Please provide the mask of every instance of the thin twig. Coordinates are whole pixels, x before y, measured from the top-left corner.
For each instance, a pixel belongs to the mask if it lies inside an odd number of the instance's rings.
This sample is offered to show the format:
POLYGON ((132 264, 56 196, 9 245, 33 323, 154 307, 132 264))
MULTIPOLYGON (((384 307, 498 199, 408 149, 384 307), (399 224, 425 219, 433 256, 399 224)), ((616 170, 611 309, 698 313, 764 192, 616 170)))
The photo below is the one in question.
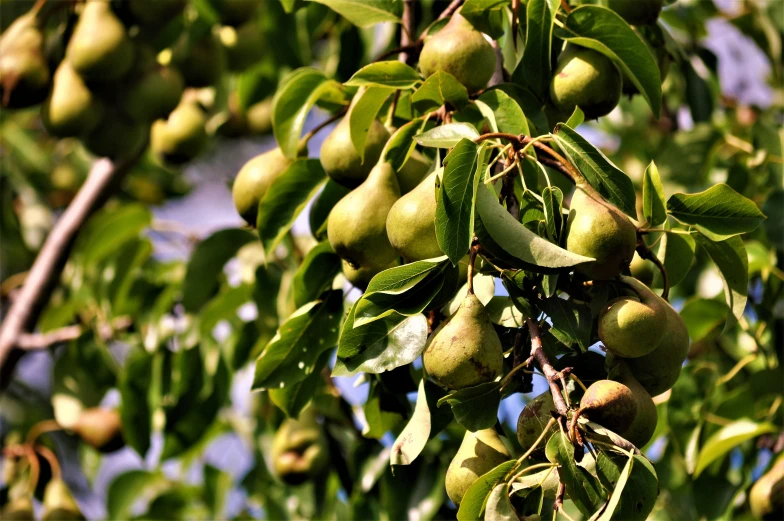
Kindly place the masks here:
POLYGON ((649 260, 655 264, 661 273, 663 282, 663 289, 661 297, 666 301, 668 300, 670 285, 669 276, 665 267, 661 261, 645 243, 641 236, 638 235, 638 239, 636 249, 637 252, 642 259, 649 260))
POLYGON ((319 124, 311 130, 304 135, 301 139, 302 142, 307 143, 313 136, 326 127, 332 123, 336 121, 342 117, 347 113, 348 109, 346 106, 345 108, 319 124))
POLYGON ((53 452, 49 448, 42 445, 34 445, 34 450, 47 460, 51 468, 52 480, 61 480, 61 469, 57 458, 53 452))
POLYGON ((548 382, 555 406, 557 411, 561 416, 566 417, 568 412, 568 407, 558 386, 558 373, 551 364, 544 351, 538 322, 529 316, 526 320, 529 330, 532 346, 531 355, 535 358, 548 382))
MULTIPOLYGON (((19 349, 27 350, 46 349, 54 345, 74 340, 82 336, 88 329, 78 323, 74 325, 66 326, 49 332, 36 334, 26 333, 20 335, 17 345, 19 349)), ((134 323, 130 317, 118 317, 109 324, 102 324, 97 329, 98 336, 104 341, 111 340, 115 332, 129 328, 134 323)))
POLYGON ((560 2, 562 7, 566 13, 571 13, 572 9, 570 5, 569 7, 567 0, 561 0, 561 2, 560 2))
POLYGON ((58 431, 62 430, 62 426, 55 420, 51 419, 47 419, 37 423, 31 427, 27 434, 25 442, 29 445, 33 445, 40 436, 46 433, 58 431))
MULTIPOLYGON (((415 44, 413 35, 414 29, 414 19, 413 0, 403 0, 403 12, 401 22, 401 48, 410 47, 415 44)), ((401 51, 398 58, 402 62, 411 65, 414 57, 413 53, 406 51, 401 51)))

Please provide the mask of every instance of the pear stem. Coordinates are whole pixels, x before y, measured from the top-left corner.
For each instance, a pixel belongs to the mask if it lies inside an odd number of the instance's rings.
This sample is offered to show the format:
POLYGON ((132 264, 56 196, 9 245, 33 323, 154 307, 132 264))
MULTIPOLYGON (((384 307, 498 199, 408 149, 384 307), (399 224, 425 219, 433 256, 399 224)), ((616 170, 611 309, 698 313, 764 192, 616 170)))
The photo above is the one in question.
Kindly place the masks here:
POLYGON ((558 413, 565 418, 568 412, 568 407, 561 392, 561 390, 556 382, 559 378, 558 373, 551 364, 544 351, 539 325, 535 319, 529 317, 525 319, 530 333, 532 349, 530 354, 535 358, 548 382, 555 406, 558 413))
POLYGON ((42 445, 38 445, 34 447, 34 450, 47 460, 51 468, 52 479, 61 479, 61 469, 57 458, 53 452, 49 448, 42 445))
POLYGON ((467 270, 467 295, 474 295, 473 283, 474 271, 475 273, 474 265, 480 246, 476 237, 474 237, 471 247, 469 255, 469 262, 467 270))
POLYGON ((649 260, 654 263, 661 273, 663 281, 663 289, 661 297, 666 301, 668 300, 670 285, 669 276, 667 271, 661 260, 656 255, 647 245, 642 238, 642 236, 638 234, 638 238, 636 250, 642 259, 649 260))
POLYGON ((50 419, 48 420, 44 420, 33 425, 28 432, 26 439, 26 444, 33 445, 40 436, 46 433, 62 430, 62 427, 56 420, 50 419))
POLYGON ((300 142, 306 143, 316 134, 323 129, 329 125, 333 123, 342 117, 348 112, 348 108, 345 108, 340 111, 324 121, 318 124, 318 125, 302 136, 300 142))

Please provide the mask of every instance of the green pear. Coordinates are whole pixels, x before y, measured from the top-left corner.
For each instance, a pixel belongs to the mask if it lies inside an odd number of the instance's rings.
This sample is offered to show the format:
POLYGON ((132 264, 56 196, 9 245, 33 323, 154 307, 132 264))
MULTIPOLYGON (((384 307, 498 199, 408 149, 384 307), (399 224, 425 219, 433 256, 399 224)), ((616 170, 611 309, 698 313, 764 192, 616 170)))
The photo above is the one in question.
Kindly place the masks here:
POLYGON ((217 83, 224 71, 226 59, 224 49, 216 37, 210 33, 193 41, 188 33, 182 36, 172 49, 171 63, 181 72, 187 86, 194 87, 208 87, 217 83))
POLYGON ((341 120, 324 140, 320 150, 320 160, 323 167, 328 176, 340 184, 352 188, 359 186, 367 177, 378 161, 390 134, 380 121, 374 120, 370 127, 366 138, 364 152, 364 159, 362 159, 351 141, 349 115, 341 120))
POLYGON ((317 421, 313 409, 308 408, 301 412, 299 419, 287 418, 280 426, 274 438, 271 453, 272 464, 275 475, 288 484, 297 485, 311 479, 317 478, 326 472, 329 461, 329 451, 326 437, 321 426, 317 421))
POLYGON ((435 331, 429 339, 423 355, 423 364, 429 376, 440 386, 453 390, 458 390, 494 380, 503 373, 503 350, 502 345, 484 306, 474 294, 468 294, 456 312, 435 331))
POLYGON ((228 69, 232 71, 242 71, 259 62, 263 57, 267 47, 262 28, 254 21, 249 21, 236 28, 228 26, 222 28, 219 34, 221 42, 225 51, 228 69))
POLYGON ((383 162, 373 168, 365 181, 335 204, 328 217, 327 224, 328 239, 335 252, 354 270, 366 270, 367 275, 381 272, 398 258, 398 254, 389 242, 386 231, 386 220, 391 207, 400 198, 399 188, 395 172, 390 163, 383 162))
POLYGON ((0 512, 0 518, 6 521, 34 521, 35 519, 33 504, 31 498, 26 496, 23 496, 12 499, 7 503, 5 504, 0 512))
POLYGON ((130 12, 134 19, 142 25, 157 27, 164 25, 181 13, 187 4, 187 0, 169 0, 161 1, 139 0, 127 0, 127 5, 130 12))
POLYGON ((568 234, 565 248, 574 253, 595 259, 595 261, 577 266, 576 271, 593 280, 602 280, 614 278, 629 266, 634 254, 637 240, 635 225, 623 214, 613 206, 597 199, 578 186, 572 197, 568 222, 568 234))
POLYGON ((635 253, 629 267, 630 272, 632 276, 647 286, 651 286, 653 282, 655 274, 655 266, 651 261, 641 258, 635 251, 635 253))
POLYGON ((621 73, 611 60, 597 51, 575 45, 568 45, 558 58, 550 86, 550 98, 557 109, 571 114, 576 106, 581 107, 586 119, 595 119, 612 111, 620 100, 622 84, 621 73))
POLYGON ((626 358, 635 358, 651 353, 660 344, 662 331, 667 327, 668 317, 666 308, 668 304, 641 282, 632 277, 622 276, 621 280, 637 294, 637 298, 629 297, 620 297, 610 301, 601 312, 598 322, 598 334, 604 345, 608 350, 617 355, 626 358))
POLYGON ((784 458, 779 457, 773 467, 760 477, 752 486, 749 493, 749 502, 752 514, 758 519, 765 520, 780 520, 781 516, 784 511, 784 458))
POLYGON ((252 226, 256 226, 258 206, 272 183, 290 166, 293 161, 284 156, 279 147, 250 159, 239 171, 234 181, 232 189, 233 201, 238 212, 246 222, 252 226))
POLYGON ((46 486, 43 499, 43 521, 50 521, 81 520, 84 518, 77 504, 73 498, 65 482, 60 479, 52 479, 46 486))
POLYGON ((265 135, 272 132, 272 97, 267 99, 257 102, 248 107, 245 115, 247 123, 248 132, 252 135, 265 135))
POLYGON ((627 365, 622 363, 617 366, 613 371, 612 377, 619 382, 625 385, 631 390, 636 406, 637 412, 630 426, 626 429, 618 434, 632 443, 639 448, 644 447, 651 439, 656 429, 658 418, 657 408, 650 395, 634 377, 627 365))
POLYGON ((164 66, 151 62, 132 82, 127 88, 119 101, 125 114, 136 121, 150 123, 168 116, 178 106, 184 91, 184 79, 178 70, 172 67, 164 66))
POLYGON ((210 0, 210 3, 214 6, 218 13, 222 22, 227 25, 236 26, 240 25, 248 21, 255 16, 262 0, 210 0))
POLYGON ((630 25, 646 25, 655 23, 663 6, 663 0, 608 0, 607 6, 614 11, 630 25))
POLYGON ((50 72, 44 54, 44 36, 35 12, 31 12, 21 16, 8 26, 0 38, 0 93, 3 106, 9 108, 23 108, 35 105, 43 101, 47 95, 50 81, 50 72))
POLYGON ((135 49, 127 34, 124 26, 112 11, 109 0, 93 0, 85 3, 66 50, 66 56, 76 71, 88 81, 93 80, 108 81, 117 79, 125 75, 133 66, 135 49))
MULTIPOLYGON (((551 412, 556 410, 552 395, 549 390, 539 395, 527 403, 519 415, 517 425, 517 438, 523 450, 526 451, 530 449, 542 433, 552 417, 551 412)), ((536 450, 532 454, 533 457, 541 458, 544 454, 544 450, 546 443, 546 437, 545 442, 540 444, 536 450)), ((551 429, 555 429, 554 425, 551 429)))
POLYGON ((511 456, 509 452, 494 429, 490 428, 473 432, 467 431, 459 448, 447 470, 445 478, 445 487, 448 496, 456 505, 460 504, 466 492, 479 477, 501 464, 509 460, 511 456))
POLYGON ((619 433, 626 431, 632 424, 637 413, 637 404, 632 391, 628 386, 611 380, 600 380, 589 386, 579 403, 581 414, 590 420, 614 432, 619 433))
POLYGON ((205 127, 206 123, 206 115, 196 101, 188 100, 183 100, 166 120, 158 120, 152 125, 151 134, 151 150, 164 161, 174 164, 180 164, 190 161, 200 154, 207 145, 208 137, 205 127))
POLYGON ((59 137, 66 137, 83 135, 89 133, 99 124, 104 111, 103 104, 86 85, 81 77, 66 59, 60 64, 55 73, 52 90, 42 106, 41 114, 43 125, 51 135, 59 137))
POLYGON ((122 424, 120 414, 117 410, 97 407, 83 410, 79 415, 76 422, 70 429, 87 444, 104 453, 113 452, 120 449, 125 445, 122 434, 122 424))
POLYGON ((435 226, 436 204, 435 188, 437 177, 444 169, 440 169, 433 172, 413 190, 400 198, 392 207, 387 217, 386 226, 387 233, 390 243, 401 256, 410 261, 427 259, 444 255, 437 242, 435 226))
POLYGON ((445 26, 436 34, 426 38, 420 55, 419 64, 422 73, 426 78, 439 71, 449 73, 465 86, 470 93, 474 93, 486 87, 495 70, 496 64, 496 55, 494 49, 481 32, 477 30, 460 14, 455 14, 445 26))
POLYGON ((149 125, 132 121, 118 112, 107 107, 100 122, 94 130, 82 138, 83 145, 95 155, 115 159, 128 156, 137 152, 147 138, 149 131, 149 125))
POLYGON ((407 160, 397 174, 400 190, 402 195, 409 193, 421 183, 430 170, 432 161, 419 151, 414 149, 407 160))
POLYGON ((366 289, 368 284, 375 275, 381 272, 399 265, 400 263, 398 258, 395 258, 386 266, 379 268, 374 266, 356 269, 349 264, 345 259, 341 261, 343 275, 349 283, 362 290, 366 289))

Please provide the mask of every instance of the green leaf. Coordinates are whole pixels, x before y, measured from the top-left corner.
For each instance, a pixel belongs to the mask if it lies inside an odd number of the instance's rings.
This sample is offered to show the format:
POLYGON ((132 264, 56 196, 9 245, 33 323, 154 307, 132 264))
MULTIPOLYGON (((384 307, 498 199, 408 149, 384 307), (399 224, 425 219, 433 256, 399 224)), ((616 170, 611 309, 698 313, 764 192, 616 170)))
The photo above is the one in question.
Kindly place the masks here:
POLYGON ((404 166, 412 152, 416 146, 415 136, 419 135, 424 128, 426 122, 424 118, 417 118, 403 125, 395 131, 385 145, 381 155, 381 161, 386 161, 391 163, 395 171, 399 171, 404 166))
POLYGON ((503 132, 519 135, 519 134, 530 135, 530 130, 524 113, 521 107, 513 98, 503 91, 499 89, 491 89, 484 92, 475 103, 482 114, 490 123, 492 131, 503 132))
POLYGON ((501 398, 500 389, 500 382, 488 382, 482 384, 453 391, 438 400, 437 404, 440 408, 445 402, 450 405, 456 421, 472 432, 493 427, 498 420, 497 416, 501 398))
POLYGON ((708 438, 700 451, 694 473, 695 477, 699 476, 709 465, 746 441, 756 438, 764 434, 775 432, 779 430, 775 425, 766 422, 758 423, 748 419, 741 419, 723 427, 708 438))
POLYGON ((565 125, 573 129, 577 128, 580 125, 585 121, 585 116, 583 110, 579 106, 575 106, 575 109, 566 122, 565 125))
POLYGON ((566 489, 566 493, 583 515, 589 517, 600 508, 604 501, 603 493, 600 482, 584 468, 578 465, 573 456, 574 448, 566 436, 558 430, 548 441, 547 454, 555 453, 559 467, 559 476, 566 489))
POLYGON ((342 313, 342 291, 329 291, 321 301, 312 302, 300 308, 280 326, 274 338, 267 344, 257 360, 253 386, 254 390, 262 389, 281 388, 301 381, 311 374, 320 355, 334 346, 337 342, 339 325, 342 313))
POLYGON ((712 241, 721 241, 733 236, 754 231, 765 219, 764 215, 753 202, 735 191, 728 185, 722 183, 713 186, 707 190, 696 194, 685 194, 679 193, 673 194, 667 202, 667 209, 672 216, 683 223, 693 225, 704 235, 712 241))
POLYGON ((485 515, 484 519, 488 521, 518 521, 519 519, 511 502, 509 495, 509 483, 500 483, 494 487, 488 497, 485 510, 485 515))
POLYGON ((350 124, 350 135, 352 143, 360 158, 361 162, 364 162, 365 144, 369 129, 375 120, 380 109, 394 89, 386 87, 378 87, 374 86, 366 89, 359 97, 355 104, 351 109, 348 116, 350 124))
POLYGON ((564 124, 558 124, 555 131, 552 135, 566 156, 592 186, 608 201, 636 220, 636 196, 633 184, 630 178, 610 161, 604 154, 571 128, 564 124))
POLYGON ((628 521, 645 521, 653 508, 659 493, 659 482, 653 466, 644 456, 638 455, 633 456, 633 464, 630 464, 632 460, 627 456, 608 451, 599 451, 596 461, 596 473, 601 482, 608 490, 612 490, 611 504, 616 495, 619 500, 613 511, 609 504, 602 516, 608 520, 612 518, 628 521), (625 483, 621 491, 621 481, 626 473, 625 483))
POLYGON ((591 344, 590 340, 592 325, 592 317, 590 307, 584 303, 578 303, 572 299, 566 300, 556 296, 539 301, 540 308, 552 319, 553 326, 551 331, 556 338, 567 346, 577 343, 582 351, 586 351, 591 344))
POLYGON ((648 46, 636 32, 616 13, 604 7, 591 5, 583 5, 573 10, 567 17, 563 29, 556 31, 556 35, 569 42, 596 50, 611 59, 642 94, 650 106, 655 116, 659 117, 662 96, 660 75, 658 65, 648 46))
POLYGON ((434 128, 415 137, 416 142, 426 147, 441 148, 453 148, 462 140, 473 140, 479 137, 477 130, 470 123, 448 123, 434 128))
POLYGON ((386 87, 396 89, 411 89, 421 82, 422 80, 418 73, 412 68, 404 63, 396 60, 371 63, 359 70, 344 84, 348 86, 369 86, 386 87))
POLYGON ((120 412, 122 422, 123 440, 144 458, 149 448, 152 428, 152 409, 150 405, 150 396, 154 363, 153 356, 142 349, 134 349, 129 355, 125 363, 124 370, 120 373, 118 387, 122 401, 120 412))
POLYGON ((80 243, 78 250, 83 256, 82 261, 85 266, 89 268, 94 266, 119 249, 126 243, 139 237, 142 232, 152 222, 152 214, 148 208, 140 204, 129 204, 118 208, 106 209, 97 214, 90 219, 81 234, 80 243))
POLYGON ((214 520, 224 518, 223 514, 227 498, 232 486, 232 475, 209 464, 204 465, 204 496, 205 502, 214 520))
POLYGON ((563 214, 563 193, 560 188, 548 186, 542 190, 542 196, 547 236, 552 243, 558 245, 562 235, 564 223, 563 214))
POLYGON ((498 296, 494 296, 486 306, 486 310, 491 321, 499 326, 510 328, 518 328, 523 327, 525 321, 526 315, 520 312, 509 297, 498 296))
MULTIPOLYGON (((694 238, 690 235, 678 233, 665 233, 660 241, 657 256, 663 263, 668 274, 670 285, 674 286, 681 282, 688 273, 694 260, 696 245, 694 238)), ((656 270, 655 278, 657 286, 662 287, 662 281, 660 273, 656 270)))
POLYGON ((400 23, 402 14, 402 2, 395 0, 307 0, 320 3, 329 7, 355 25, 359 27, 370 27, 376 24, 387 22, 391 22, 400 23))
POLYGON ((647 223, 651 226, 658 226, 666 222, 667 218, 667 212, 665 206, 665 195, 658 169, 652 160, 644 172, 642 188, 643 215, 647 223))
POLYGON ((220 273, 228 260, 232 258, 241 247, 256 239, 254 234, 246 230, 240 229, 225 229, 215 233, 198 244, 191 255, 184 282, 182 303, 187 311, 196 312, 208 301, 217 288, 220 273))
POLYGON ((478 145, 467 139, 462 139, 444 160, 444 173, 437 191, 436 231, 439 247, 447 255, 454 265, 468 252, 474 231, 475 204, 478 185, 486 164, 486 147, 478 145))
MULTIPOLYGON (((374 379, 370 381, 370 388, 367 400, 363 406, 364 417, 366 423, 362 431, 362 435, 367 438, 380 439, 388 432, 396 428, 399 423, 403 420, 402 411, 392 409, 396 405, 390 394, 383 389, 378 380, 374 379)), ((406 408, 409 403, 405 400, 406 408)), ((409 412, 406 410, 406 417, 409 412)))
POLYGON ((107 499, 108 519, 129 519, 133 505, 141 498, 148 497, 154 493, 160 493, 169 487, 169 483, 166 477, 161 473, 142 470, 131 470, 116 477, 108 486, 107 499))
POLYGON ((327 366, 332 355, 331 351, 324 351, 317 360, 311 373, 303 380, 292 385, 284 386, 284 388, 272 389, 268 391, 270 400, 290 418, 297 418, 302 410, 308 405, 316 393, 316 389, 323 383, 323 379, 322 370, 327 366))
POLYGON ((325 241, 313 247, 308 253, 292 279, 292 296, 296 307, 298 308, 316 299, 325 291, 330 288, 335 277, 341 272, 341 260, 334 252, 329 242, 325 241))
POLYGON ((443 71, 438 71, 426 79, 424 83, 413 94, 411 99, 412 103, 416 109, 422 112, 432 111, 437 109, 446 103, 448 103, 459 109, 464 107, 468 102, 468 90, 455 77, 448 73, 443 71))
POLYGON ((511 0, 466 0, 460 10, 460 14, 466 18, 476 29, 488 35, 494 39, 500 39, 504 34, 504 21, 506 17, 506 7, 511 6, 511 0))
POLYGON ((542 101, 549 99, 549 87, 551 79, 552 48, 553 29, 555 17, 560 5, 560 0, 529 0, 526 9, 526 33, 525 46, 522 59, 514 71, 512 79, 515 83, 527 85, 531 91, 542 101))
POLYGON ((266 255, 270 256, 276 247, 289 231, 294 222, 310 200, 314 197, 326 182, 327 177, 318 159, 300 159, 293 162, 270 186, 259 204, 257 222, 258 233, 266 255))
POLYGON ((699 245, 705 249, 718 268, 724 282, 725 298, 730 311, 724 329, 724 333, 735 325, 742 315, 746 305, 748 293, 748 257, 742 240, 736 236, 720 242, 714 242, 699 234, 695 236, 699 245))
POLYGON ((309 224, 312 234, 316 239, 323 240, 327 239, 326 224, 329 213, 336 203, 352 190, 339 184, 330 178, 324 186, 323 190, 315 199, 309 211, 309 224))
POLYGON ((697 298, 686 303, 680 312, 680 314, 686 325, 692 343, 696 343, 705 338, 717 328, 724 323, 727 315, 728 309, 726 304, 718 300, 697 298))
POLYGON ((427 441, 439 433, 451 420, 452 416, 449 410, 437 408, 437 401, 445 394, 442 389, 423 378, 420 382, 414 411, 405 428, 401 431, 392 447, 390 455, 390 465, 410 465, 419 455, 425 447, 427 441))
POLYGON ((482 514, 488 496, 499 482, 505 479, 506 475, 516 466, 516 460, 511 460, 503 463, 478 478, 469 488, 464 495, 459 507, 457 515, 458 521, 475 521, 482 518, 482 514))

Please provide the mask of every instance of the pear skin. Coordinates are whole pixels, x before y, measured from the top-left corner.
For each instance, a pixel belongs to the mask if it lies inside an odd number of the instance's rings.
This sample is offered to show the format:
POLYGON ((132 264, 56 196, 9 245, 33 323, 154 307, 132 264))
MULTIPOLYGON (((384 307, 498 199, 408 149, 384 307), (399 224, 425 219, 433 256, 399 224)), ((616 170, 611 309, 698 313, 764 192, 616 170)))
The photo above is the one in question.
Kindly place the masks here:
POLYGON ((35 13, 29 12, 13 21, 5 30, 0 38, 0 90, 2 105, 8 108, 23 108, 35 105, 41 102, 46 98, 51 76, 44 54, 44 37, 35 13))
POLYGON ((329 450, 322 426, 317 422, 313 410, 309 408, 301 412, 299 419, 287 418, 280 426, 274 438, 271 452, 273 469, 276 476, 288 484, 297 485, 321 475, 326 471, 329 460, 329 450))
POLYGON ((615 64, 607 57, 597 51, 575 45, 568 45, 558 59, 550 86, 550 99, 558 110, 571 114, 577 105, 583 110, 586 119, 595 119, 611 112, 620 100, 622 85, 622 76, 615 64))
POLYGON ((494 49, 481 32, 477 30, 460 14, 455 14, 445 26, 436 34, 426 38, 425 42, 420 55, 419 65, 422 73, 426 78, 439 71, 443 71, 449 73, 465 86, 469 93, 474 93, 486 87, 495 70, 496 62, 496 55, 494 49))
POLYGON ((328 176, 340 184, 352 188, 359 186, 367 177, 378 161, 384 146, 391 135, 379 120, 374 120, 369 129, 365 143, 364 160, 360 158, 359 154, 354 147, 350 135, 350 124, 348 114, 335 127, 322 143, 320 157, 321 164, 328 176))
POLYGON ((241 168, 234 181, 232 189, 232 194, 235 207, 240 215, 250 226, 255 226, 257 221, 258 205, 273 182, 290 166, 293 161, 285 157, 278 147, 251 159, 241 168))
POLYGON ((248 130, 251 135, 264 135, 272 133, 272 98, 269 98, 252 104, 248 109, 245 116, 248 130))
POLYGON ((456 505, 460 504, 466 492, 479 477, 511 458, 510 454, 493 428, 473 432, 467 431, 459 448, 447 470, 445 480, 445 487, 448 496, 456 505))
POLYGON ((413 261, 427 259, 444 255, 437 242, 435 225, 436 205, 435 184, 437 177, 444 170, 440 169, 433 172, 413 190, 400 198, 392 207, 386 220, 386 228, 390 243, 406 260, 413 261))
POLYGON ((87 80, 108 81, 117 79, 129 72, 134 62, 134 46, 128 37, 124 26, 114 13, 108 0, 95 0, 85 3, 66 50, 66 56, 75 70, 87 80))
POLYGON ((427 175, 430 169, 432 161, 419 151, 414 149, 406 162, 397 173, 398 180, 400 187, 401 194, 404 195, 408 193, 418 186, 427 175))
POLYGON ((70 428, 83 442, 104 453, 113 452, 123 447, 124 443, 121 430, 122 424, 119 412, 115 410, 96 407, 83 410, 80 414, 76 423, 70 428))
POLYGON ((778 456, 778 459, 771 469, 761 476, 752 486, 749 493, 749 502, 752 514, 758 519, 765 520, 772 520, 781 519, 781 515, 784 510, 784 459, 778 456))
POLYGON ((7 503, 5 504, 0 512, 0 519, 7 521, 35 521, 34 508, 31 498, 23 496, 12 499, 7 503))
POLYGON ((644 447, 651 439, 656 429, 658 418, 657 408, 650 395, 634 377, 631 372, 625 364, 620 364, 613 372, 614 379, 628 387, 632 393, 637 407, 637 412, 631 425, 626 430, 617 433, 632 443, 639 448, 644 447))
POLYGON ((637 413, 637 404, 630 388, 622 383, 609 380, 600 380, 589 386, 579 403, 583 416, 618 434, 627 430, 632 424, 637 413))
POLYGON ((153 124, 151 132, 151 150, 164 161, 174 164, 180 164, 190 161, 200 154, 207 145, 208 137, 206 131, 206 114, 196 102, 184 100, 169 116, 166 120, 158 120, 153 124))
POLYGON ((353 268, 347 261, 341 260, 342 272, 347 281, 356 287, 364 291, 374 276, 382 271, 398 266, 400 263, 398 258, 395 258, 390 264, 380 269, 375 266, 357 269, 353 268))
POLYGON ((655 274, 655 266, 651 261, 643 259, 635 252, 635 253, 629 268, 631 275, 650 288, 653 282, 655 274))
POLYGON ((47 485, 44 492, 43 503, 43 521, 83 520, 84 518, 77 504, 73 498, 66 484, 60 479, 51 479, 47 485))
POLYGON ((474 294, 468 294, 454 314, 436 330, 430 338, 423 354, 423 364, 430 378, 441 386, 453 390, 458 390, 494 380, 503 373, 503 350, 501 342, 495 331, 484 306, 474 294))
POLYGON ((593 280, 604 280, 616 277, 623 270, 627 269, 634 255, 636 244, 636 229, 633 223, 617 209, 606 203, 598 201, 578 186, 572 197, 568 222, 567 250, 596 260, 576 267, 576 271, 593 280))
POLYGON ((92 131, 101 120, 104 110, 102 102, 94 95, 68 61, 64 60, 58 67, 54 75, 53 87, 51 93, 42 106, 42 123, 51 135, 59 137, 66 137, 83 135, 92 131))
MULTIPOLYGON (((549 390, 544 392, 527 403, 519 415, 517 425, 517 438, 524 451, 527 451, 537 440, 552 417, 551 412, 556 410, 552 396, 549 390)), ((544 450, 546 443, 542 443, 532 455, 532 456, 541 458, 544 454, 544 450)))

